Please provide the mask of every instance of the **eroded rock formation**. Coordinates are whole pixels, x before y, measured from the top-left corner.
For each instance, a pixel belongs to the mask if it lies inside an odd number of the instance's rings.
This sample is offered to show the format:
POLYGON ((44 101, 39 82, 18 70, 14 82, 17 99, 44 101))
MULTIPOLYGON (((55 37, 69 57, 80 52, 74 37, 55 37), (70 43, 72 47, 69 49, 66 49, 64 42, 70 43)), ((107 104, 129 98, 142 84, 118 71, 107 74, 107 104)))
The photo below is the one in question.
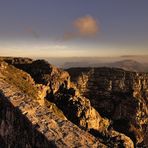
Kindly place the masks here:
MULTIPOLYGON (((35 100, 35 102, 41 106, 41 110, 39 111, 39 115, 42 114, 44 115, 36 122, 39 123, 41 127, 43 123, 43 127, 44 131, 46 128, 44 125, 45 122, 47 127, 52 119, 57 122, 58 119, 64 123, 66 122, 68 127, 61 128, 58 122, 54 128, 59 129, 58 133, 62 132, 66 132, 70 129, 70 133, 73 135, 72 139, 77 139, 76 135, 81 134, 81 130, 76 126, 79 132, 75 134, 74 128, 74 124, 78 125, 82 129, 87 131, 82 137, 86 142, 79 142, 74 140, 71 144, 78 146, 90 146, 102 147, 105 145, 108 147, 122 147, 133 148, 133 143, 130 138, 121 133, 114 130, 114 123, 112 126, 112 119, 108 116, 103 117, 96 110, 96 109, 92 107, 90 102, 94 98, 87 99, 80 86, 76 85, 71 82, 70 77, 68 73, 55 67, 51 65, 47 62, 43 60, 39 60, 35 61, 32 61, 28 63, 21 64, 9 61, 10 65, 11 63, 22 71, 17 69, 12 66, 5 64, 8 69, 6 70, 2 69, 2 78, 5 73, 6 77, 2 79, 11 86, 14 87, 19 88, 19 91, 35 100), (86 144, 90 140, 87 135, 89 131, 91 134, 92 140, 91 144, 86 144), (48 115, 44 117, 45 113, 49 108, 50 112, 54 114, 53 116, 48 115), (17 78, 17 83, 13 84, 12 76, 17 78), (30 89, 22 88, 22 86, 29 86, 30 89), (14 75, 10 76, 10 71, 12 74, 15 73, 14 75), (19 73, 20 76, 17 76, 16 72, 19 73), (38 122, 43 118, 43 122, 38 122), (47 122, 45 121, 46 117, 48 118, 47 122), (27 73, 23 72, 22 69, 27 72, 27 73), (54 116, 58 117, 55 120, 54 116), (57 106, 55 108, 54 102, 57 106), (93 134, 97 139, 92 136, 93 134), (30 78, 29 83, 27 82, 30 78), (54 103, 47 102, 49 101, 54 103), (5 78, 9 78, 8 80, 5 78), (26 74, 29 73, 30 75, 26 74), (109 119, 105 118, 108 117, 109 119)), ((84 80, 87 79, 86 84, 83 80, 83 86, 86 90, 87 83, 90 75, 84 75, 84 80)), ((38 114, 38 107, 33 106, 35 110, 34 112, 38 114)), ((55 144, 58 138, 60 138, 52 137, 55 144)), ((65 147, 72 146, 68 143, 68 139, 65 147)), ((29 115, 26 107, 25 109, 27 112, 25 112, 25 116, 29 115)), ((58 145, 57 143, 56 147, 65 146, 63 145, 58 145)), ((3 143, 3 138, 1 135, 0 139, 3 143)), ((36 117, 36 114, 32 114, 32 117, 36 117)), ((60 139, 65 141, 64 136, 60 139)), ((30 100, 30 104, 33 104, 32 100, 30 100)), ((46 134, 41 132, 43 135, 46 134)), ((27 106, 25 103, 25 107, 27 106)), ((51 132, 50 127, 49 130, 51 132)), ((50 138, 46 140, 50 140, 50 138)))
MULTIPOLYGON (((31 147, 84 147, 82 146, 89 147, 107 147, 97 139, 88 133, 80 129, 75 125, 66 119, 64 115, 59 114, 59 111, 55 111, 54 105, 47 101, 45 104, 46 105, 40 104, 40 98, 36 98, 32 97, 25 93, 20 89, 19 84, 17 85, 9 83, 8 77, 7 72, 9 65, 1 61, 0 66, 0 141, 1 147, 20 147, 24 148, 31 147)), ((30 77, 29 75, 22 71, 18 70, 20 75, 26 75, 25 78, 30 77)), ((18 77, 19 81, 23 82, 24 81, 30 83, 23 77, 18 77)), ((30 89, 36 88, 35 84, 31 86, 30 85, 30 89)), ((11 72, 15 72, 16 68, 15 70, 14 66, 11 72)), ((31 83, 32 85, 33 79, 31 83)), ((11 78, 14 79, 16 78, 11 78)))
POLYGON ((124 133, 128 136, 134 141, 135 145, 139 145, 144 146, 144 143, 147 144, 147 140, 148 124, 148 117, 147 119, 148 113, 148 74, 144 73, 140 73, 125 71, 121 69, 109 68, 72 68, 68 70, 68 71, 72 77, 72 79, 76 84, 81 93, 84 96, 90 99, 92 105, 103 117, 107 117, 113 121, 112 125, 114 129, 118 130, 120 132, 124 133))
POLYGON ((78 89, 70 82, 70 78, 69 74, 65 71, 63 71, 43 60, 38 60, 33 62, 24 68, 34 79, 36 83, 40 83, 45 85, 49 87, 46 98, 51 101, 57 104, 58 107, 61 108, 64 113, 71 121, 85 129, 90 129, 92 128, 96 130, 104 131, 109 125, 109 121, 102 118, 99 114, 95 109, 91 107, 90 102, 89 100, 81 96, 80 95, 78 89))

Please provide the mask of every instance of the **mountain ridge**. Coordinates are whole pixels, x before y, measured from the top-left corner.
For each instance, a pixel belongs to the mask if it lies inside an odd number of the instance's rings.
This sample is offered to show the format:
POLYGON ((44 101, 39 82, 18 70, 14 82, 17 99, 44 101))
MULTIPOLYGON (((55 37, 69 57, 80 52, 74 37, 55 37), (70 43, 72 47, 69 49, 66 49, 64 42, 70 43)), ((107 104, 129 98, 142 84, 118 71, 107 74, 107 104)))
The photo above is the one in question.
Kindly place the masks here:
POLYGON ((105 62, 91 63, 87 61, 86 63, 86 61, 80 62, 66 62, 62 67, 65 69, 71 68, 76 67, 74 68, 81 67, 97 67, 95 68, 100 67, 106 67, 115 68, 119 68, 130 71, 141 72, 148 72, 148 63, 142 63, 138 61, 129 59, 124 59, 126 60, 118 60, 114 62, 105 62))

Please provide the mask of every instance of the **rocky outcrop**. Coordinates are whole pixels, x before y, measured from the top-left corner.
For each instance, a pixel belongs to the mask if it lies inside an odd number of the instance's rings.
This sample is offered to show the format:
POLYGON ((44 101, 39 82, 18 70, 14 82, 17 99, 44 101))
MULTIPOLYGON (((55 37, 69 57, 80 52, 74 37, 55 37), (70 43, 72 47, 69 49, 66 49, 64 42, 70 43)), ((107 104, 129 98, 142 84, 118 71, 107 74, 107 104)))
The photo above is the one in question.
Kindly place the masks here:
POLYGON ((81 96, 80 95, 78 90, 74 85, 74 84, 70 82, 70 77, 68 73, 54 66, 43 60, 38 60, 33 62, 24 68, 23 70, 27 71, 34 79, 36 83, 39 83, 45 85, 49 88, 47 92, 47 94, 46 98, 51 101, 55 103, 64 113, 67 118, 79 126, 85 129, 90 129, 92 128, 96 130, 104 131, 109 125, 109 120, 101 118, 99 114, 95 109, 91 107, 90 102, 89 100, 81 96))
POLYGON ((77 146, 78 147, 82 146, 91 147, 104 147, 106 146, 102 144, 92 136, 84 131, 81 130, 70 122, 66 120, 61 119, 54 114, 55 113, 50 110, 50 106, 49 108, 43 107, 35 101, 31 101, 25 97, 25 101, 23 94, 22 95, 20 91, 20 96, 19 98, 17 94, 14 93, 19 93, 14 91, 14 89, 11 91, 9 86, 5 85, 7 84, 0 84, 1 88, 2 89, 6 91, 4 92, 1 91, 0 102, 3 107, 1 110, 0 115, 1 115, 0 122, 0 134, 4 143, 6 147, 58 147, 73 147, 77 146))
MULTIPOLYGON (((13 72, 15 72, 16 68, 9 67, 9 65, 1 61, 0 66, 0 123, 0 146, 4 147, 20 147, 24 148, 29 147, 72 147, 107 147, 97 139, 88 133, 83 130, 79 129, 76 125, 67 120, 65 116, 57 113, 57 110, 55 113, 55 108, 53 104, 47 101, 44 104, 40 103, 40 98, 36 97, 37 98, 31 97, 26 93, 25 93, 20 89, 20 85, 12 85, 7 79, 7 74, 8 66, 12 71, 11 75, 13 76, 13 72)), ((17 78, 24 83, 24 81, 29 82, 23 77, 17 78)), ((30 85, 30 89, 36 88, 36 85, 30 85)), ((18 74, 23 76, 24 72, 19 70, 17 71, 21 72, 18 74)), ((27 73, 25 78, 29 77, 27 73)), ((14 76, 12 79, 16 79, 14 76)))
MULTIPOLYGON (((133 148, 133 143, 130 138, 121 133, 118 132, 113 129, 109 119, 101 117, 99 113, 91 106, 90 100, 80 94, 80 92, 76 86, 70 81, 70 77, 68 73, 64 71, 53 66, 47 62, 43 60, 37 60, 27 64, 14 64, 15 67, 19 68, 18 70, 12 66, 7 64, 2 64, 2 71, 1 73, 4 81, 12 86, 16 88, 24 94, 30 97, 30 104, 34 104, 33 102, 35 101, 37 105, 41 106, 41 110, 39 111, 39 115, 43 114, 39 120, 37 120, 37 124, 39 122, 40 126, 45 122, 47 126, 51 119, 57 122, 58 119, 62 120, 62 122, 66 121, 68 127, 62 130, 59 124, 53 128, 56 128, 60 130, 55 133, 65 132, 64 130, 68 131, 71 127, 70 123, 72 122, 77 125, 82 129, 89 132, 98 139, 93 139, 98 143, 97 146, 102 143, 109 147, 124 147, 133 148), (54 114, 53 116, 47 115, 51 118, 46 122, 44 119, 49 118, 44 113, 50 108, 50 112, 54 114), (43 120, 42 124, 38 121, 43 120), (58 117, 55 120, 54 116, 58 117), (67 121, 68 118, 71 122, 67 121), (34 82, 35 79, 35 84, 34 82)), ((28 106, 27 102, 25 102, 25 116, 31 113, 27 110, 26 105, 28 106)), ((32 112, 38 113, 38 107, 33 105, 34 111, 32 112)), ((81 142, 78 145, 88 146, 88 144, 81 142)), ((82 134, 85 137, 81 138, 89 141, 88 137, 82 134)), ((36 118, 36 114, 33 113, 32 116, 36 118)), ((74 140, 76 135, 80 133, 78 133, 72 137, 74 140)), ((69 132, 73 135, 74 130, 69 132)), ((52 137, 55 139, 54 143, 57 140, 56 137, 52 137)), ((67 141, 66 145, 71 147, 67 141)), ((76 147, 77 145, 77 139, 75 143, 76 147)), ((78 131, 82 131, 77 127, 78 131)), ((61 137, 62 141, 65 137, 61 137)), ((60 147, 64 145, 56 145, 60 147)), ((95 144, 94 148, 97 145, 95 144)), ((45 134, 43 131, 43 135, 45 134)), ((0 138, 0 140, 4 138, 0 138)), ((50 141, 50 139, 47 140, 50 141)))
POLYGON ((33 98, 37 98, 38 96, 38 91, 35 85, 35 82, 34 81, 29 74, 23 71, 18 69, 13 66, 9 65, 5 62, 1 61, 3 62, 0 62, 0 76, 8 83, 14 86, 15 87, 19 88, 20 90, 28 95, 33 98))
POLYGON ((75 83, 83 96, 89 98, 93 107, 104 117, 106 117, 113 121, 112 127, 120 132, 124 133, 130 137, 134 141, 135 145, 144 146, 146 144, 146 140, 148 127, 148 107, 147 109, 148 103, 148 74, 144 73, 140 73, 125 71, 121 69, 109 68, 72 68, 67 70, 72 77, 72 79, 75 83))
POLYGON ((30 74, 34 79, 36 83, 41 83, 49 87, 46 98, 52 102, 54 102, 63 112, 66 117, 71 121, 83 129, 87 130, 98 137, 99 139, 103 139, 103 143, 104 143, 109 146, 116 147, 120 145, 127 147, 126 145, 128 145, 128 147, 133 147, 133 143, 132 142, 129 138, 124 135, 114 131, 115 130, 108 131, 108 127, 110 126, 110 122, 107 118, 102 118, 98 112, 91 106, 90 101, 86 98, 81 96, 78 89, 76 87, 70 80, 70 77, 68 73, 55 67, 51 65, 47 62, 43 60, 36 60, 38 61, 34 61, 30 64, 24 67, 20 67, 20 65, 15 65, 15 66, 24 70, 30 74), (110 134, 112 133, 117 133, 115 134, 110 134))
POLYGON ((33 60, 29 58, 15 57, 0 57, 0 60, 3 61, 4 61, 10 64, 15 65, 24 65, 27 64, 25 65, 32 63, 33 61, 33 60))

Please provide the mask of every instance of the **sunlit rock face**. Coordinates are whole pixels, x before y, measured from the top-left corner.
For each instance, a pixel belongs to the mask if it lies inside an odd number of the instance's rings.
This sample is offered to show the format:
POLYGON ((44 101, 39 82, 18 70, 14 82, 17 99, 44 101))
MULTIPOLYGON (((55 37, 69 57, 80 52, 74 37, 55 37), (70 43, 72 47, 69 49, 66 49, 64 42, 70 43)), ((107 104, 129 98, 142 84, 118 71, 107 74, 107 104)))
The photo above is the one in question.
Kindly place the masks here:
MULTIPOLYGON (((37 103, 41 106, 42 110, 40 111, 37 106, 37 108, 34 112, 39 114, 39 116, 43 114, 44 115, 45 109, 46 111, 46 106, 48 106, 52 113, 56 114, 56 116, 65 120, 69 120, 80 127, 80 128, 89 132, 97 138, 102 143, 109 147, 124 147, 133 148, 133 143, 130 138, 121 133, 118 132, 112 129, 112 125, 110 124, 110 120, 106 118, 102 118, 98 112, 91 105, 90 100, 85 97, 81 95, 79 89, 70 81, 70 77, 68 73, 64 71, 53 66, 47 62, 43 60, 38 60, 25 65, 17 64, 15 64, 15 66, 26 71, 27 72, 32 76, 37 84, 33 84, 33 87, 29 87, 30 89, 27 89, 27 93, 30 90, 32 90, 34 86, 35 87, 37 91, 37 100, 36 98, 37 103), (48 102, 49 101, 50 101, 56 104, 58 108, 56 108, 53 104, 48 102), (63 111, 64 115, 59 111, 60 109, 63 111), (66 117, 63 116, 65 115, 66 117)), ((44 123, 48 125, 50 119, 51 121, 52 118, 55 122, 56 121, 58 120, 53 118, 55 117, 53 116, 52 115, 48 121, 45 116, 40 116, 44 119, 43 120, 42 125, 44 123)), ((74 138, 78 137, 73 137, 75 145, 77 146, 77 140, 74 138)), ((60 127, 59 126, 60 130, 61 130, 66 132, 66 130, 65 126, 64 129, 60 127)), ((58 129, 57 124, 52 125, 57 129, 58 129)), ((69 129, 70 124, 68 124, 67 131, 71 129, 72 128, 69 129)), ((86 146, 86 143, 82 143, 82 145, 86 146)), ((61 136, 61 140, 65 139, 61 136)), ((38 123, 40 123, 40 119, 39 118, 38 123)), ((27 115, 29 115, 28 112, 27 110, 27 115)), ((34 118, 34 116, 36 115, 32 114, 34 118)), ((85 135, 82 139, 84 138, 85 140, 85 135)), ((21 77, 18 78, 21 80, 21 77)), ((31 108, 33 109, 35 106, 31 108)))
POLYGON ((43 98, 46 87, 42 85, 36 85, 30 75, 26 73, 21 70, 16 69, 15 67, 11 66, 4 62, 0 62, 0 147, 20 147, 24 148, 29 147, 29 148, 40 147, 83 147, 83 146, 88 147, 107 147, 93 136, 83 130, 79 128, 71 122, 66 119, 66 118, 59 109, 54 106, 56 105, 47 101, 47 100, 43 103, 39 100, 43 98), (34 93, 36 93, 36 97, 30 95, 29 89, 34 90, 34 93), (20 88, 20 84, 26 84, 25 92, 20 88), (15 80, 19 83, 16 84, 12 84, 15 80), (8 75, 8 73, 11 69, 11 75, 8 75), (42 88, 42 91, 39 89, 42 88))
POLYGON ((148 120, 147 116, 148 114, 148 74, 144 73, 140 73, 125 71, 121 69, 109 68, 72 68, 67 70, 70 74, 72 79, 75 83, 83 96, 89 98, 92 105, 101 115, 110 119, 113 120, 113 127, 120 132, 124 133, 133 139, 134 143, 139 144, 147 143, 143 141, 146 137, 148 120))
MULTIPOLYGON (((109 120, 107 119, 103 119, 99 114, 91 105, 89 100, 84 97, 80 96, 79 90, 77 89, 73 83, 71 83, 69 73, 54 66, 43 60, 36 60, 38 61, 34 61, 30 64, 22 68, 25 70, 33 77, 36 83, 40 83, 45 85, 47 89, 47 94, 46 98, 51 101, 57 104, 58 107, 64 112, 68 119, 69 119, 76 124, 81 127, 85 129, 90 129, 92 128, 101 131, 105 130, 109 125, 109 120), (103 124, 105 125, 103 128, 103 124)), ((20 66, 19 64, 18 67, 20 66)), ((45 86, 40 86, 43 87, 45 86)))
POLYGON ((0 137, 1 146, 6 147, 20 147, 24 148, 29 147, 72 147, 77 146, 77 147, 81 146, 92 147, 105 147, 105 145, 100 142, 94 137, 88 133, 79 129, 79 128, 67 120, 59 117, 52 111, 51 107, 41 106, 37 100, 28 101, 30 100, 20 92, 19 92, 4 82, 0 83, 1 88, 0 95, 0 103, 2 107, 0 114, 0 137), (16 96, 18 92, 21 96, 16 96), (5 88, 5 92, 1 90, 5 88))

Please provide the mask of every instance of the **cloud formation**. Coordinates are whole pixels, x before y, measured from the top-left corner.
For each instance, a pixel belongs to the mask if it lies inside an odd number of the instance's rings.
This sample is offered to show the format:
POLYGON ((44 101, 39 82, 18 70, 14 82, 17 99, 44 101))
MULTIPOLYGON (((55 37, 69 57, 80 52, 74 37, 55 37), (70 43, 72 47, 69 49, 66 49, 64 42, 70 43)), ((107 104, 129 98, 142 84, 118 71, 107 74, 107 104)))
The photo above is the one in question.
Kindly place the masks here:
POLYGON ((72 32, 68 32, 64 34, 64 39, 67 40, 68 40, 80 37, 80 38, 87 37, 92 37, 96 36, 99 31, 100 31, 100 27, 96 19, 91 16, 86 16, 79 18, 75 20, 74 20, 72 24, 74 29, 76 30, 72 32))
POLYGON ((96 35, 99 30, 99 28, 97 22, 93 17, 89 16, 84 16, 86 17, 79 18, 75 20, 73 24, 74 24, 74 26, 78 31, 80 35, 89 36, 96 35))

